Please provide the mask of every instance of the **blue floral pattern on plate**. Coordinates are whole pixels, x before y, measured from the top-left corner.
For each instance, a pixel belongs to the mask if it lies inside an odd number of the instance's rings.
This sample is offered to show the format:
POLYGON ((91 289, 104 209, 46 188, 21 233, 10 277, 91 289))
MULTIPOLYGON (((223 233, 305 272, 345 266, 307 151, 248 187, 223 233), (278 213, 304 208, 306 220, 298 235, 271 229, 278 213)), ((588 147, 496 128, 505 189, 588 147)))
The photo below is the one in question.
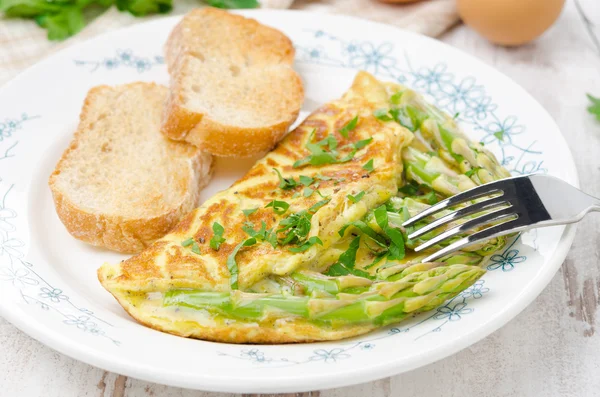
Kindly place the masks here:
POLYGON ((11 184, 4 193, 0 202, 0 257, 4 266, 0 266, 0 282, 18 290, 20 296, 25 303, 39 306, 42 310, 55 312, 62 318, 62 322, 68 326, 74 326, 83 331, 95 336, 100 336, 112 341, 116 346, 120 345, 120 341, 110 337, 105 328, 114 326, 98 317, 91 311, 74 303, 62 290, 53 285, 36 272, 33 264, 23 259, 25 243, 14 235, 17 231, 13 221, 17 216, 17 212, 7 207, 6 202, 9 195, 15 186, 11 184))
POLYGON ((22 129, 25 122, 39 118, 39 116, 30 116, 24 112, 19 118, 7 118, 0 122, 0 161, 14 156, 13 149, 18 145, 19 141, 17 140, 12 143, 8 143, 9 139, 18 131, 22 129), (5 146, 4 143, 7 143, 5 146))
POLYGON ((90 72, 94 72, 100 69, 110 70, 125 67, 135 69, 140 73, 144 72, 160 65, 164 65, 164 56, 155 56, 150 58, 146 57, 136 56, 130 48, 125 50, 117 50, 114 56, 106 57, 100 60, 74 60, 75 66, 87 68, 90 72))

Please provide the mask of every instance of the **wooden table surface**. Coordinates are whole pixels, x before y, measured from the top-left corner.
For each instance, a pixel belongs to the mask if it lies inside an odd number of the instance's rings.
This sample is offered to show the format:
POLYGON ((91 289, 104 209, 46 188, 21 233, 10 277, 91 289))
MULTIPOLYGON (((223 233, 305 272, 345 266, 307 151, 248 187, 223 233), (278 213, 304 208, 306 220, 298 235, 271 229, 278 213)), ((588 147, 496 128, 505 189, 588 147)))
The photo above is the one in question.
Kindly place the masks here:
MULTIPOLYGON (((358 386, 308 393, 301 393, 296 396, 348 397, 371 396, 537 396, 600 396, 600 325, 596 321, 600 296, 600 215, 593 214, 580 223, 574 245, 565 262, 550 284, 530 306, 504 327, 485 339, 449 358, 404 374, 358 386)), ((511 77, 533 95, 557 121, 574 155, 582 186, 587 192, 600 197, 600 123, 585 111, 587 104, 586 91, 600 97, 600 50, 595 47, 573 0, 568 0, 568 4, 556 25, 536 42, 518 48, 510 49, 493 46, 464 26, 459 26, 441 37, 443 41, 478 57, 511 77)), ((114 397, 163 396, 170 397, 185 396, 226 397, 230 395, 178 389, 129 378, 95 368, 62 355, 37 342, 0 318, 0 396, 43 396, 47 397, 90 396, 114 397)), ((598 25, 597 33, 600 37, 600 0, 579 0, 587 17, 598 25)))

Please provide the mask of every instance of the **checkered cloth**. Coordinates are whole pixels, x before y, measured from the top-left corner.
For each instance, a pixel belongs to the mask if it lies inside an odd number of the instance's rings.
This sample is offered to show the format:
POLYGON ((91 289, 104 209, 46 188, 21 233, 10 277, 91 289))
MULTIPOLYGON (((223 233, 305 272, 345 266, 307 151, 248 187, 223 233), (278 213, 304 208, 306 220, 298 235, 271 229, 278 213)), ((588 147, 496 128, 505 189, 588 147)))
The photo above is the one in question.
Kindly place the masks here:
MULTIPOLYGON (((354 15, 373 20, 390 24, 431 36, 437 36, 459 22, 454 0, 432 0, 403 5, 393 5, 381 3, 375 0, 262 0, 261 4, 263 8, 292 8, 325 13, 354 15)), ((138 19, 127 13, 118 11, 113 7, 98 17, 79 34, 63 42, 51 42, 47 40, 45 31, 30 20, 0 18, 0 86, 28 67, 57 50, 110 30, 157 18, 164 17, 164 15, 155 15, 138 19)), ((181 15, 198 6, 199 0, 174 0, 174 9, 170 15, 181 15)))

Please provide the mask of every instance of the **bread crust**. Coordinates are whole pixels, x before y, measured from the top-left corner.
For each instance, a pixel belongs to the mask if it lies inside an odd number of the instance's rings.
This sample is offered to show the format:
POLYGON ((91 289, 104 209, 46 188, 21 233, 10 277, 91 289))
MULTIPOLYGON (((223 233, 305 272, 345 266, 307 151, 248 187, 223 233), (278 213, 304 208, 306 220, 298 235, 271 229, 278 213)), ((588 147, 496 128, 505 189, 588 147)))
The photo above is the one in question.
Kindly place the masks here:
MULTIPOLYGON (((150 217, 130 217, 119 215, 113 215, 100 212, 91 212, 80 207, 58 185, 58 179, 68 158, 78 147, 84 137, 83 133, 94 121, 88 119, 91 107, 96 99, 103 95, 103 91, 115 89, 108 86, 98 86, 89 90, 80 115, 80 123, 68 148, 64 151, 53 172, 49 178, 49 184, 57 213, 61 221, 72 236, 95 246, 103 247, 123 253, 135 253, 139 252, 170 231, 184 215, 198 206, 202 188, 209 182, 212 172, 212 157, 196 149, 194 156, 189 158, 185 174, 176 176, 187 185, 186 193, 182 196, 177 205, 163 210, 150 217)), ((156 87, 155 83, 133 83, 120 87, 126 89, 145 85, 156 87)))
MULTIPOLYGON (((262 25, 254 20, 213 8, 203 8, 189 13, 172 31, 165 46, 166 61, 171 78, 170 93, 165 108, 161 130, 167 137, 176 140, 185 140, 216 156, 231 157, 248 157, 269 151, 287 132, 290 126, 298 117, 304 97, 304 88, 301 78, 292 68, 295 51, 291 40, 278 30, 262 25), (280 95, 281 103, 285 103, 285 109, 274 110, 273 120, 262 125, 243 126, 243 123, 229 124, 211 117, 210 111, 200 112, 187 108, 183 92, 187 88, 183 82, 185 66, 192 58, 201 56, 201 39, 195 36, 193 40, 186 36, 196 23, 195 18, 214 18, 234 29, 256 29, 258 39, 247 39, 247 42, 229 44, 236 47, 256 46, 261 58, 261 65, 281 68, 278 78, 285 79, 287 89, 274 89, 271 83, 263 89, 271 95, 280 95)), ((224 40, 222 53, 226 54, 229 41, 224 40)), ((210 95, 210 93, 199 92, 195 95, 210 95)))

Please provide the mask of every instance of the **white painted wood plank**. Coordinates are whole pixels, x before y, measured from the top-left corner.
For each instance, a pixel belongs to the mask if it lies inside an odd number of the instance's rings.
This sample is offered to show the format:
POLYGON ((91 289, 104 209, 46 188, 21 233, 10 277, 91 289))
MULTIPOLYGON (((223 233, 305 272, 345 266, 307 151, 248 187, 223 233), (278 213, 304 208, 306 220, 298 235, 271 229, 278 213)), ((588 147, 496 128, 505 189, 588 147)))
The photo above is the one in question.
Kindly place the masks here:
MULTIPOLYGON (((600 272, 598 238, 600 230, 600 218, 591 216, 580 225, 576 241, 566 263, 548 287, 533 304, 506 326, 486 339, 451 357, 423 368, 388 379, 352 387, 298 395, 303 397, 422 396, 457 395, 516 396, 597 396, 600 384, 600 330, 595 329, 599 295, 600 272)), ((585 92, 600 94, 600 56, 595 50, 574 7, 572 0, 556 26, 537 42, 513 50, 494 47, 465 27, 460 27, 445 36, 443 40, 476 56, 501 70, 526 88, 557 120, 574 154, 583 188, 600 197, 600 125, 585 111, 586 103, 585 92)), ((0 318, 0 396, 101 396, 230 397, 226 394, 206 393, 168 387, 110 374, 56 353, 25 335, 0 318)), ((588 14, 600 27, 600 7, 596 0, 580 1, 588 14)))

